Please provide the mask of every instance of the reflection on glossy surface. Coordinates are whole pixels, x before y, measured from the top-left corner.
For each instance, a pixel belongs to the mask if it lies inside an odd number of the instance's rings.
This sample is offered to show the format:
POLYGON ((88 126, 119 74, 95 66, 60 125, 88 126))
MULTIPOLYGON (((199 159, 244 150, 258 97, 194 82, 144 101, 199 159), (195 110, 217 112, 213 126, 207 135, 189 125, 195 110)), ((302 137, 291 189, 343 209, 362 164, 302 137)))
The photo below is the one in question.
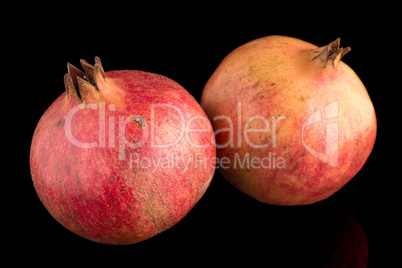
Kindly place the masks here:
MULTIPOLYGON (((280 267, 298 267, 321 268, 336 268, 340 267, 351 268, 366 268, 368 259, 368 245, 366 236, 363 229, 351 212, 347 211, 328 211, 324 212, 317 210, 318 214, 304 219, 300 219, 300 224, 296 226, 294 230, 288 230, 288 234, 283 234, 283 241, 276 241, 283 246, 281 255, 288 251, 288 258, 285 257, 280 267)), ((282 233, 287 230, 281 229, 282 233)), ((279 236, 277 239, 282 240, 279 236)))
POLYGON ((327 225, 322 232, 322 238, 318 237, 319 233, 313 238, 317 241, 317 245, 322 247, 317 251, 316 266, 312 265, 311 267, 317 267, 333 268, 338 267, 363 268, 367 268, 368 252, 368 246, 366 236, 362 227, 352 214, 349 212, 342 215, 340 215, 327 225))
POLYGON ((338 205, 334 206, 323 203, 311 206, 291 207, 268 206, 263 204, 253 203, 243 199, 243 203, 238 203, 229 210, 220 214, 220 232, 214 236, 214 247, 222 246, 221 250, 227 251, 226 260, 231 263, 243 262, 251 267, 296 268, 333 268, 337 267, 350 268, 366 268, 368 260, 368 245, 366 235, 362 227, 351 211, 338 205), (234 210, 237 210, 238 218, 233 218, 234 210))

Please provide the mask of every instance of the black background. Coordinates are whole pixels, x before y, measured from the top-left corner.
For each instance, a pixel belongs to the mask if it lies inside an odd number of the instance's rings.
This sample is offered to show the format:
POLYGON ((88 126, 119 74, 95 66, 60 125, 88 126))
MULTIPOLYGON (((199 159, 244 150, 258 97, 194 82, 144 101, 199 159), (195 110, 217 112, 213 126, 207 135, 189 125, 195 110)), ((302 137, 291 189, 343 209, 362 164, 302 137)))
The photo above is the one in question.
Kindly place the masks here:
POLYGON ((394 18, 378 6, 366 6, 364 10, 340 5, 309 7, 304 11, 290 4, 294 11, 260 4, 243 8, 244 2, 236 12, 229 7, 218 10, 216 4, 201 7, 196 4, 174 6, 156 4, 150 7, 108 4, 112 6, 100 9, 79 5, 39 7, 40 11, 30 14, 24 24, 11 31, 7 43, 11 45, 5 54, 13 56, 11 71, 13 87, 7 92, 14 94, 13 109, 8 115, 15 118, 12 129, 22 133, 13 144, 12 151, 18 165, 9 181, 17 185, 3 190, 11 195, 5 204, 12 211, 6 214, 8 228, 3 231, 12 235, 9 245, 10 252, 35 253, 31 263, 68 263, 108 261, 116 265, 122 260, 137 266, 140 260, 152 263, 195 265, 201 263, 233 265, 242 263, 252 267, 259 265, 266 267, 317 267, 327 256, 321 244, 323 237, 329 236, 332 224, 350 215, 362 226, 368 242, 369 254, 369 267, 392 267, 400 249, 400 176, 397 153, 401 146, 398 137, 397 91, 401 89, 397 82, 398 74, 394 64, 400 62, 397 50, 398 36, 392 33, 394 18), (273 34, 293 36, 321 46, 341 37, 341 46, 351 46, 352 50, 343 60, 354 69, 366 86, 376 110, 378 123, 377 139, 373 152, 363 168, 354 179, 329 199, 313 205, 297 207, 280 207, 260 203, 241 193, 224 180, 217 170, 211 185, 204 196, 182 221, 170 229, 144 242, 127 246, 108 246, 86 241, 65 229, 53 219, 40 202, 33 188, 29 168, 29 147, 36 124, 46 109, 64 90, 63 78, 67 62, 79 67, 79 58, 93 63, 94 56, 100 56, 105 70, 137 69, 164 75, 182 84, 199 102, 203 87, 221 60, 236 47, 254 39, 273 34), (23 115, 17 114, 19 109, 24 111, 23 115))

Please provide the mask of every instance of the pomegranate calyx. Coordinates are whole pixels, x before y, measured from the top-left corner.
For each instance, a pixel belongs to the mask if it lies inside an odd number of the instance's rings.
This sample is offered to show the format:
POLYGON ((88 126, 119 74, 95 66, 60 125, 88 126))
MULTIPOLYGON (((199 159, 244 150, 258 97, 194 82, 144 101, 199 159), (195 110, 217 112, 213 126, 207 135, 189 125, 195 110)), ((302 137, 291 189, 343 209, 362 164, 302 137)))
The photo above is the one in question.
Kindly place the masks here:
POLYGON ((85 78, 90 81, 94 80, 94 67, 85 60, 84 59, 80 59, 80 63, 85 72, 85 78))
POLYGON ((99 96, 99 92, 94 85, 86 80, 79 77, 77 77, 79 93, 80 93, 81 99, 84 102, 92 102, 98 100, 99 100, 100 94, 99 96))
POLYGON ((94 75, 95 84, 98 85, 106 83, 106 77, 105 72, 102 65, 101 61, 99 57, 95 57, 94 75))
POLYGON ((337 67, 340 61, 344 55, 351 51, 351 48, 349 47, 344 48, 340 47, 340 38, 337 38, 336 40, 330 43, 326 46, 321 47, 313 51, 314 55, 315 54, 319 53, 311 59, 314 61, 315 60, 319 60, 323 62, 324 63, 323 67, 326 68, 328 64, 328 63, 332 63, 332 65, 335 69, 337 67))
POLYGON ((67 98, 68 100, 72 98, 79 102, 81 102, 80 96, 79 96, 73 81, 72 77, 68 72, 64 77, 64 82, 67 94, 67 98))
POLYGON ((95 57, 95 66, 90 64, 85 60, 81 58, 80 63, 85 72, 85 73, 69 63, 68 63, 67 67, 68 71, 64 78, 65 87, 67 92, 68 97, 74 96, 79 102, 87 102, 91 100, 99 100, 101 95, 100 94, 100 89, 99 85, 106 83, 106 76, 100 60, 98 57, 95 57))
POLYGON ((82 78, 86 75, 83 72, 71 64, 69 62, 67 65, 68 73, 72 79, 74 87, 77 88, 78 86, 77 77, 81 77, 82 78))

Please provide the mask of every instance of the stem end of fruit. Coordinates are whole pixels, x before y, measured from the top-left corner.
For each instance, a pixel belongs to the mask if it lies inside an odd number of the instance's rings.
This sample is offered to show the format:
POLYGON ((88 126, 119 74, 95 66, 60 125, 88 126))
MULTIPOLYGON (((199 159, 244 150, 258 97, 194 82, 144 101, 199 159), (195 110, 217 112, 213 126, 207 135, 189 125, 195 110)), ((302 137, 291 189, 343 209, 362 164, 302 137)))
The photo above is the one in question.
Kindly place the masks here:
POLYGON ((77 77, 79 91, 81 96, 81 100, 84 102, 92 102, 98 100, 99 100, 99 93, 95 86, 86 80, 79 77, 77 77))
POLYGON ((90 64, 85 60, 81 58, 80 63, 85 72, 85 73, 69 63, 67 65, 68 72, 64 78, 64 82, 67 93, 68 98, 75 97, 79 102, 83 102, 94 101, 99 100, 101 96, 101 92, 100 88, 102 88, 106 82, 106 76, 100 60, 98 57, 95 57, 95 66, 90 64))
POLYGON ((94 66, 90 64, 85 60, 84 59, 80 59, 80 63, 85 72, 85 76, 87 80, 91 81, 94 80, 94 66))
POLYGON ((340 38, 337 38, 337 39, 326 46, 318 48, 319 49, 313 50, 314 55, 315 54, 319 54, 312 58, 312 62, 318 60, 323 62, 324 63, 323 67, 325 68, 330 64, 334 67, 332 68, 337 68, 338 65, 343 56, 347 54, 352 49, 349 47, 344 48, 340 47, 340 38))
POLYGON ((101 61, 99 57, 95 57, 94 77, 95 84, 97 85, 106 83, 106 77, 104 69, 103 69, 101 61))
POLYGON ((74 83, 73 79, 69 73, 67 73, 64 77, 64 82, 67 95, 67 98, 70 99, 72 98, 78 100, 76 101, 81 102, 80 97, 78 94, 78 93, 74 84, 74 83))

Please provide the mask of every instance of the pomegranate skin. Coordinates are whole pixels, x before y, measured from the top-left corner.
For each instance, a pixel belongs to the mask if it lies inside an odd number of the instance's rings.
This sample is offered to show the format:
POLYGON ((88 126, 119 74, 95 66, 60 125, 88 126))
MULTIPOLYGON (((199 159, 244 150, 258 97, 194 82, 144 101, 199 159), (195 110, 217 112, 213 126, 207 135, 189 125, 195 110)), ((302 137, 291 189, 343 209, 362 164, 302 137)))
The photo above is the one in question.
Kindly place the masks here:
POLYGON ((46 208, 57 221, 69 230, 82 237, 99 243, 120 245, 136 243, 147 239, 173 226, 183 218, 204 194, 210 183, 215 169, 215 159, 216 154, 212 127, 203 110, 193 97, 182 87, 172 80, 160 75, 139 71, 114 71, 104 72, 100 61, 97 57, 95 67, 82 60, 86 74, 69 64, 69 72, 65 77, 66 91, 49 107, 40 120, 35 130, 31 146, 30 161, 32 178, 36 192, 46 208))
POLYGON ((216 135, 217 155, 220 160, 220 171, 225 178, 238 189, 261 202, 278 205, 301 205, 310 204, 326 199, 337 191, 356 175, 365 163, 373 148, 376 136, 376 118, 374 108, 364 85, 352 69, 340 60, 351 48, 339 48, 339 39, 326 46, 320 48, 312 44, 295 38, 283 36, 268 36, 247 43, 237 48, 224 58, 205 86, 201 100, 201 105, 213 124, 216 135))

